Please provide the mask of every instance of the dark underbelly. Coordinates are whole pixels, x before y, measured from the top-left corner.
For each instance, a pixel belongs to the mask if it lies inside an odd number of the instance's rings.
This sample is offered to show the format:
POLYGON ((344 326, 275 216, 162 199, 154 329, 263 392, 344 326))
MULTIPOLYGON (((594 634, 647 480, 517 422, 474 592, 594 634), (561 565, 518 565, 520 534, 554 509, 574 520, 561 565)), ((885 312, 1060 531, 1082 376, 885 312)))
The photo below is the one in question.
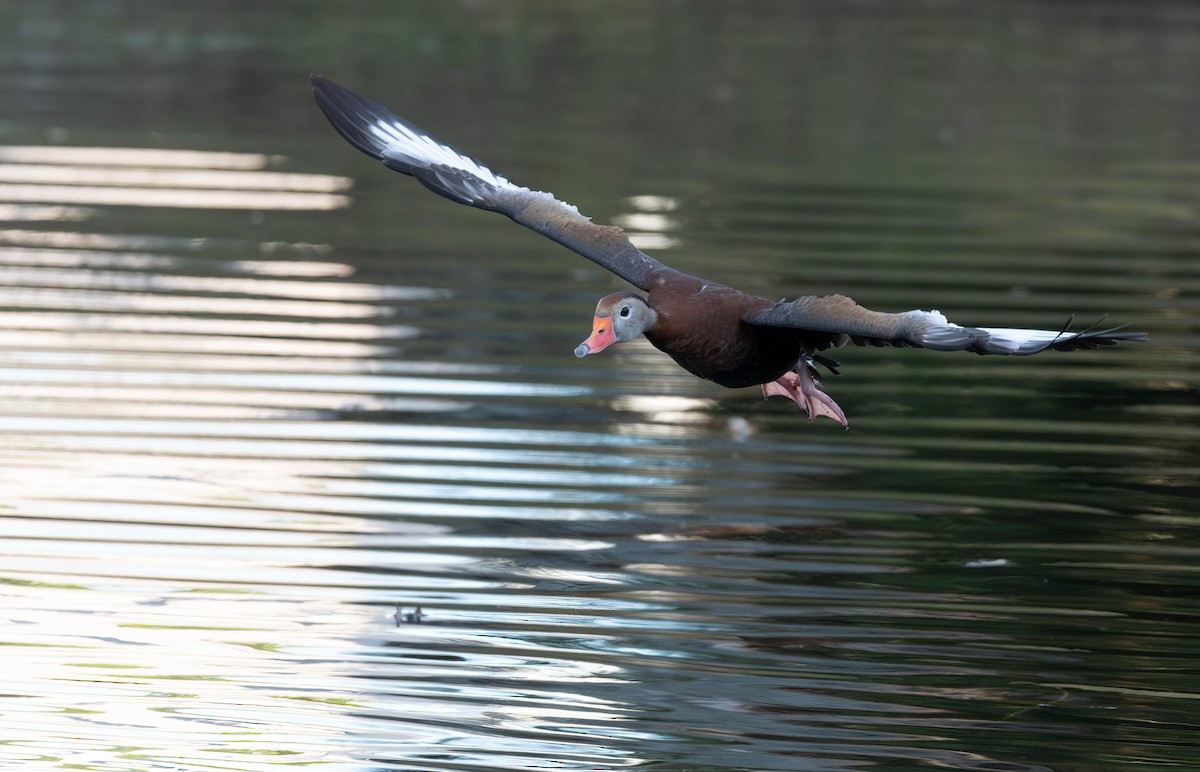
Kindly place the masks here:
POLYGON ((682 367, 697 376, 731 388, 740 388, 771 382, 794 368, 804 351, 791 333, 765 328, 752 328, 753 332, 746 335, 735 344, 722 348, 698 346, 675 346, 650 338, 652 344, 669 355, 682 367))

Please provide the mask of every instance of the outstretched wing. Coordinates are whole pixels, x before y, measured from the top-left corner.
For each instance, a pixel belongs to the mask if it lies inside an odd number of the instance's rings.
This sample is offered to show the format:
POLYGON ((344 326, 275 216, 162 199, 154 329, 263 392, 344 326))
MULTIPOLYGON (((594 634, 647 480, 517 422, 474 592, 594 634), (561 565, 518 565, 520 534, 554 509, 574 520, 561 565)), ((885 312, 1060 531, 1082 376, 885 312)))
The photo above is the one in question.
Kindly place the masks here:
POLYGON ((391 169, 413 176, 430 190, 459 203, 504 214, 519 223, 575 251, 643 290, 648 290, 648 274, 665 266, 634 247, 621 228, 594 224, 574 207, 556 199, 553 195, 519 186, 395 115, 381 105, 316 74, 311 80, 316 101, 337 131, 360 151, 380 160, 391 169))
POLYGON ((744 321, 754 325, 795 329, 810 350, 822 350, 852 342, 857 345, 916 347, 942 351, 968 350, 979 354, 1029 356, 1048 349, 1068 351, 1116 344, 1121 341, 1148 341, 1146 333, 1123 331, 1121 327, 1097 330, 1092 328, 1077 332, 1032 329, 965 327, 949 322, 941 312, 916 310, 900 313, 882 313, 869 310, 842 295, 800 297, 793 301, 781 302, 747 316, 744 321))

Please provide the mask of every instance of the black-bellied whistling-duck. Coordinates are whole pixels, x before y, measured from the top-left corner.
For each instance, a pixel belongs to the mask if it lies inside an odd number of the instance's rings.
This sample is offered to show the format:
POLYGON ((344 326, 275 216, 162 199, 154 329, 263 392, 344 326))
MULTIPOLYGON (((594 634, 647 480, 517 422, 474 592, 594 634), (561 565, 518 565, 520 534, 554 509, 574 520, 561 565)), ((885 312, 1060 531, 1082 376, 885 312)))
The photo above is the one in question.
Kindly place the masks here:
POLYGON ((811 296, 776 302, 676 271, 637 249, 619 227, 597 225, 555 196, 521 187, 396 116, 382 106, 320 76, 311 77, 316 101, 339 133, 353 145, 390 168, 412 176, 429 189, 453 201, 502 214, 588 258, 648 294, 620 292, 602 297, 596 307, 591 335, 574 350, 579 358, 642 335, 689 372, 727 387, 761 386, 765 396, 780 395, 790 398, 813 418, 823 415, 848 425, 842 409, 820 389, 814 363, 836 366, 819 352, 851 342, 860 345, 916 347, 942 351, 965 350, 979 354, 1032 355, 1049 349, 1070 350, 1148 339, 1145 334, 1114 329, 1076 331, 965 327, 949 322, 940 312, 915 310, 901 313, 879 313, 862 307, 843 295, 811 296))

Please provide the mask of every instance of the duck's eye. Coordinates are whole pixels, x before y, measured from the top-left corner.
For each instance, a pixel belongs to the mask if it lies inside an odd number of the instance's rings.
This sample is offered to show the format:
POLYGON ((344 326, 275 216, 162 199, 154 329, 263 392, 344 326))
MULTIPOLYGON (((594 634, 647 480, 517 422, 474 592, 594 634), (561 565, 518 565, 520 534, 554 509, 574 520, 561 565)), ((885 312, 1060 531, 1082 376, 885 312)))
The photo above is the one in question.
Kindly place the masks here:
POLYGON ((627 306, 620 308, 619 316, 624 317, 628 317, 630 314, 630 308, 627 306))

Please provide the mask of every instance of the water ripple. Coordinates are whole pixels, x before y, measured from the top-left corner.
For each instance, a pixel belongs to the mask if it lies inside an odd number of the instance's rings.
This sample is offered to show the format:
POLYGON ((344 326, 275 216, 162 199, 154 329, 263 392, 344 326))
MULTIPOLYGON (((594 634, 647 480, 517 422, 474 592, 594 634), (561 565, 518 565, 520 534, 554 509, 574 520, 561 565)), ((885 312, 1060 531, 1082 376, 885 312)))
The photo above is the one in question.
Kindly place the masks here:
POLYGON ((468 3, 449 15, 380 8, 371 23, 399 34, 381 54, 345 11, 303 18, 264 10, 239 15, 236 32, 166 4, 134 13, 83 8, 71 23, 32 6, 8 36, 14 102, 3 128, 22 143, 0 153, 0 450, 0 648, 7 662, 0 767, 267 771, 285 764, 334 770, 863 769, 1073 770, 1195 767, 1198 476, 1196 142, 1177 127, 1197 106, 1179 67, 1195 47, 1195 14, 1179 5, 1149 11, 1025 8, 1019 19, 918 5, 900 11, 732 4, 683 15, 666 3, 595 12, 468 3), (1111 316, 1152 333, 1152 345, 1018 360, 846 347, 842 375, 823 384, 851 414, 851 430, 808 421, 791 405, 695 380, 643 342, 579 362, 570 357, 598 297, 619 287, 605 272, 497 218, 451 205, 341 147, 313 113, 303 80, 273 60, 353 39, 371 94, 402 94, 473 151, 564 195, 682 268, 774 297, 845 292, 878 309, 939 308, 962 323, 1051 326, 1111 316), (779 87, 768 73, 805 73, 779 87))

